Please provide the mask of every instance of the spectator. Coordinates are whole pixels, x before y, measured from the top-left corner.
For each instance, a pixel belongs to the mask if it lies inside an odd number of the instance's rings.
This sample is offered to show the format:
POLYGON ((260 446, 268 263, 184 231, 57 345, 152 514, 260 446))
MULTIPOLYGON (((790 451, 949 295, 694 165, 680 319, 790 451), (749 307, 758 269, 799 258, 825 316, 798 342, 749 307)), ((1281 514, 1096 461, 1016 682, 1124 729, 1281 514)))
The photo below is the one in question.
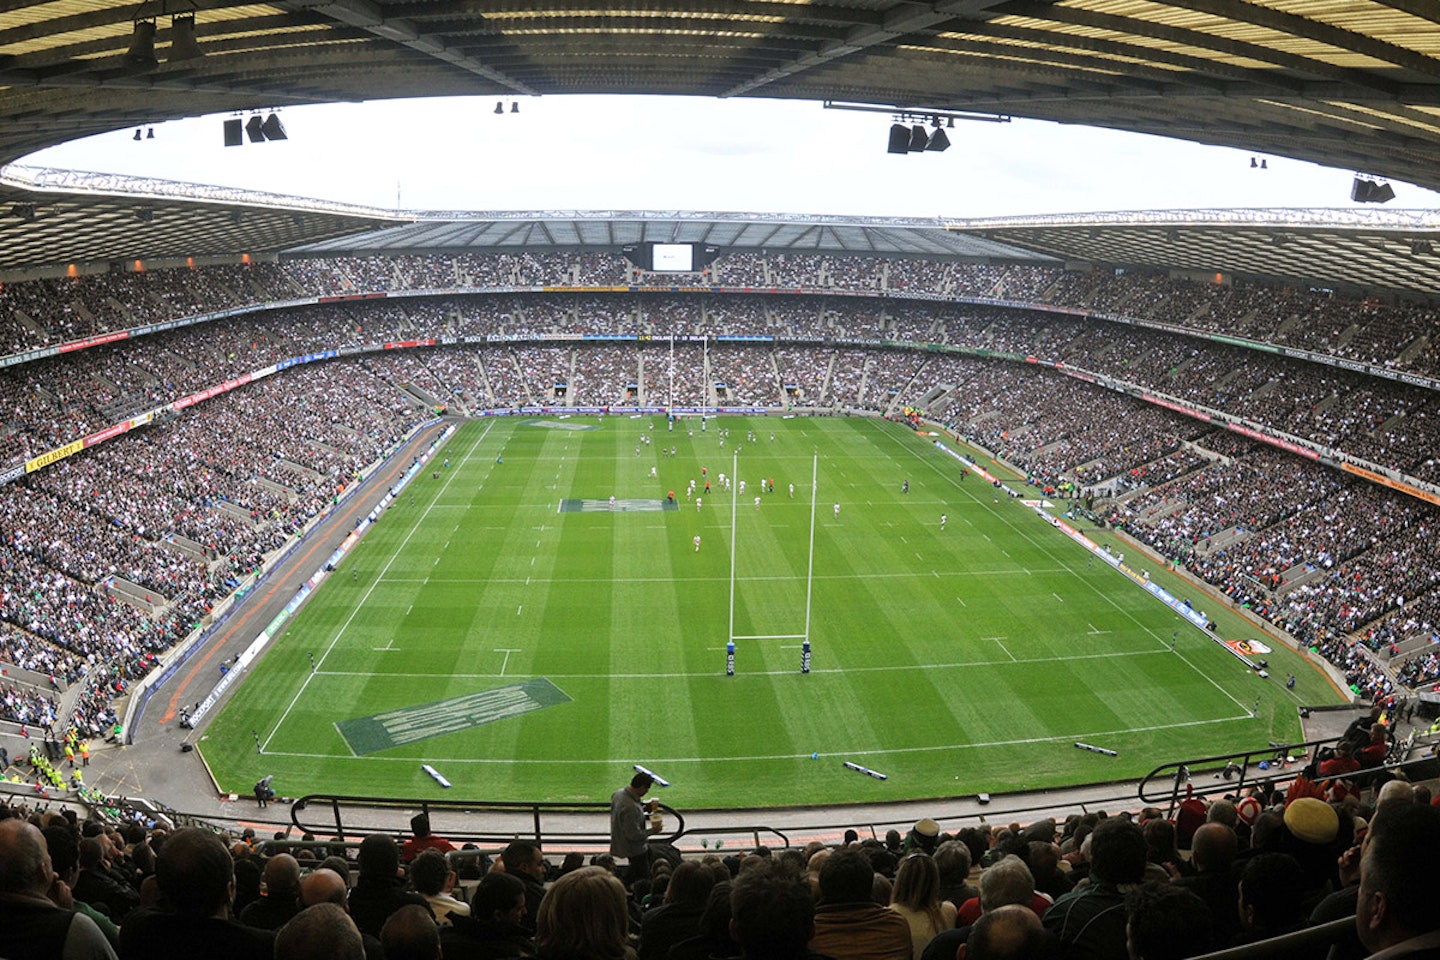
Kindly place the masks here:
POLYGON ((454 916, 469 916, 469 904, 455 898, 452 893, 457 876, 449 867, 444 855, 434 848, 421 853, 412 864, 410 872, 411 882, 415 889, 429 904, 434 922, 440 926, 450 926, 454 916))
POLYGON ((274 931, 283 926, 300 911, 300 868, 297 860, 291 855, 282 853, 269 858, 263 869, 262 878, 264 889, 263 896, 247 905, 240 913, 239 921, 247 926, 274 931))
POLYGON ((601 867, 588 867, 569 873, 555 882, 547 892, 537 919, 537 956, 545 960, 623 960, 627 955, 628 911, 626 889, 613 874, 601 867))
POLYGON ((0 920, 6 941, 3 951, 12 960, 115 960, 115 953, 97 925, 87 915, 59 907, 50 897, 67 895, 62 883, 57 885, 44 837, 36 827, 18 817, 0 821, 0 920))
POLYGON ((492 872, 480 880, 473 894, 469 917, 455 917, 452 926, 441 928, 440 937, 443 955, 449 960, 504 960, 533 957, 537 953, 532 933, 522 922, 526 915, 526 889, 520 879, 508 873, 492 872))
POLYGON ((1238 845, 1234 831, 1223 823, 1211 821, 1201 825, 1192 838, 1192 863, 1195 869, 1193 875, 1176 878, 1175 885, 1196 894, 1208 905, 1214 928, 1216 943, 1230 943, 1239 932, 1238 902, 1238 877, 1232 872, 1238 845))
MULTIPOLYGON (((327 866, 323 866, 304 877, 301 882, 300 900, 303 914, 307 908, 320 904, 334 905, 348 916, 349 908, 347 884, 342 874, 327 866)), ((370 960, 384 960, 383 949, 378 938, 361 932, 360 936, 364 956, 370 960)), ((339 858, 327 858, 326 864, 339 858)), ((344 867, 343 859, 338 865, 344 867)))
POLYGON ((274 960, 362 960, 367 956, 358 930, 350 917, 340 905, 321 901, 302 910, 278 931, 275 941, 274 960))
POLYGON ((434 919, 425 908, 415 905, 408 905, 397 910, 385 921, 380 938, 387 960, 440 960, 441 954, 439 931, 434 919))
POLYGON ((1433 957, 1440 953, 1440 914, 1435 909, 1433 893, 1433 857, 1440 844, 1440 810, 1432 806, 1406 805, 1387 813, 1370 836, 1361 863, 1356 925, 1361 940, 1374 958, 1433 957))
POLYGON ((957 954, 958 960, 1043 960, 1057 954, 1054 936, 1044 929, 1039 918, 1030 910, 1020 905, 1006 905, 987 912, 976 922, 966 942, 961 945, 957 954))
POLYGON ((1055 934, 1066 957, 1072 960, 1119 960, 1126 956, 1124 895, 1128 887, 1141 882, 1145 874, 1147 847, 1141 827, 1127 820, 1112 818, 1101 822, 1091 834, 1089 883, 1061 897, 1046 913, 1042 921, 1045 928, 1055 934))
MULTIPOLYGON (((1305 878, 1299 863, 1288 854, 1263 853, 1250 859, 1242 872, 1239 885, 1239 909, 1241 933, 1238 943, 1253 943, 1297 930, 1304 925, 1306 917, 1304 906, 1305 878)), ((1298 948, 1284 954, 1297 960, 1309 954, 1309 948, 1298 948)), ((1281 956, 1278 951, 1271 955, 1281 956)))
POLYGON ((1195 894, 1185 889, 1161 883, 1147 883, 1132 891, 1126 896, 1127 940, 1130 960, 1182 960, 1208 952, 1215 941, 1211 911, 1205 902, 1195 894))
POLYGON ((951 902, 938 900, 939 871, 933 858, 923 852, 910 855, 903 860, 897 875, 889 908, 904 918, 910 928, 913 960, 918 960, 925 947, 938 933, 955 928, 956 908, 951 902))
POLYGON ((398 846, 390 836, 373 833, 362 841, 358 857, 359 877, 349 896, 349 912, 362 933, 377 937, 387 918, 402 906, 416 904, 429 911, 428 905, 420 895, 406 890, 401 872, 398 846))
POLYGON ((638 951, 638 960, 664 960, 673 944, 699 935, 701 918, 715 881, 713 873, 698 862, 684 860, 673 871, 665 891, 663 903, 645 912, 641 924, 638 951))
POLYGON ((958 906, 968 900, 979 895, 979 889, 968 881, 972 863, 969 847, 957 840, 948 840, 941 844, 935 852, 935 861, 940 873, 940 888, 938 896, 943 901, 947 901, 958 906))
POLYGON ((807 945, 813 936, 815 908, 809 890, 799 879, 786 876, 780 871, 762 868, 747 871, 737 878, 731 890, 731 930, 745 960, 803 960, 808 956, 807 945))
POLYGON ((436 850, 443 854, 454 852, 455 848, 448 840, 432 834, 429 816, 423 812, 412 817, 410 823, 413 836, 406 840, 402 847, 401 858, 404 863, 410 863, 423 851, 429 849, 436 850))
POLYGON ((628 858, 628 878, 632 883, 649 877, 650 850, 648 844, 648 834, 659 832, 660 826, 647 826, 647 811, 641 801, 654 782, 650 774, 636 773, 629 784, 614 792, 611 799, 610 840, 610 856, 628 858))
POLYGON ((138 891, 116 880, 106 867, 105 858, 106 841, 98 837, 86 837, 80 841, 78 851, 80 868, 72 892, 75 897, 94 907, 119 925, 139 903, 140 898, 138 891))
POLYGON ((121 928, 121 960, 149 960, 161 956, 202 956, 223 960, 267 960, 273 952, 274 933, 240 925, 230 917, 234 880, 234 864, 221 839, 210 831, 194 827, 181 829, 168 836, 157 856, 156 879, 170 910, 166 912, 143 908, 133 911, 121 928))
POLYGON ((875 873, 868 858, 859 849, 848 847, 835 852, 825 863, 819 874, 820 897, 815 914, 815 934, 809 949, 839 960, 913 960, 913 947, 909 924, 898 914, 877 904, 872 898, 875 873))
POLYGON ((505 873, 515 877, 524 884, 526 904, 525 915, 519 922, 533 934, 540 904, 545 892, 546 864, 540 847, 527 841, 517 840, 507 845, 500 854, 505 873))

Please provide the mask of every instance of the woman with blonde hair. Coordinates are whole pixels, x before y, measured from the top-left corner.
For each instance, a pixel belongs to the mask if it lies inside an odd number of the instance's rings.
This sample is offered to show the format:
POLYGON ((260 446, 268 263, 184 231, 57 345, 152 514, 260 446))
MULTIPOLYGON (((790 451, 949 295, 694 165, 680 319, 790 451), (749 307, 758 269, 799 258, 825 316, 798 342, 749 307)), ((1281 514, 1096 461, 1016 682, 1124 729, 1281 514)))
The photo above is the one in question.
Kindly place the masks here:
POLYGON ((907 857, 902 862, 896 877, 889 908, 906 919, 911 931, 913 960, 918 960, 927 944, 939 933, 954 927, 957 909, 951 902, 939 900, 940 876, 938 868, 932 856, 917 853, 907 857))
POLYGON ((618 878, 602 867, 586 867, 564 875, 554 882, 545 894, 537 910, 535 939, 540 960, 634 960, 635 954, 628 941, 628 911, 626 890, 618 878))

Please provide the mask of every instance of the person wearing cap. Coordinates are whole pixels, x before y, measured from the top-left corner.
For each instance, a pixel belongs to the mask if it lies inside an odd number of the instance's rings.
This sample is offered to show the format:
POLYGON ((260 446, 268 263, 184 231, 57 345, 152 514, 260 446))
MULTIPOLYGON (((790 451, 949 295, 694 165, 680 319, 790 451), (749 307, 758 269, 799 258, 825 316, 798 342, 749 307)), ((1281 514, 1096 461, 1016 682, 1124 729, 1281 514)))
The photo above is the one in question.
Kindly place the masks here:
POLYGON ((933 855, 939 844, 940 829, 936 821, 927 817, 917 821, 907 835, 905 839, 902 853, 907 854, 918 852, 933 855))

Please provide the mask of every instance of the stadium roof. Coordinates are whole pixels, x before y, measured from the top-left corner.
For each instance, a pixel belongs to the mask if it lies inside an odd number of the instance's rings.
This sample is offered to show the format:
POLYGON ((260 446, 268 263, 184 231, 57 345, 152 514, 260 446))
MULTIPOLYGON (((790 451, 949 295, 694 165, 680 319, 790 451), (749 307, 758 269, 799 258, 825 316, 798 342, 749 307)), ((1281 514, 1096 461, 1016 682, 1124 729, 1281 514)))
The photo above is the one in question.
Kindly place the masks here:
POLYGON ((0 18, 0 162, 82 135, 178 117, 312 102, 470 94, 652 93, 828 100, 1021 116, 1137 131, 1294 157, 1440 187, 1440 5, 1433 0, 947 0, 927 4, 898 0, 673 0, 618 4, 549 0, 284 0, 268 3, 184 0, 59 0, 37 3, 11 1, 0 18), (136 22, 156 24, 152 54, 137 43, 136 22), (193 9, 198 46, 186 47, 181 30, 193 9))
POLYGON ((699 244, 724 249, 812 252, 864 255, 1021 260, 1047 260, 1051 257, 966 232, 948 231, 935 219, 687 212, 619 211, 557 212, 453 214, 454 219, 433 219, 444 214, 427 214, 424 221, 384 228, 370 233, 308 244, 292 252, 303 254, 389 255, 418 251, 504 252, 516 248, 616 247, 646 242, 699 244))
POLYGON ((689 242, 723 249, 979 260, 1091 263, 1122 267, 1219 273, 1320 286, 1394 292, 1432 300, 1440 289, 1440 210, 1183 210, 964 220, 663 211, 434 212, 394 211, 227 188, 10 165, 0 177, 0 280, 23 275, 27 270, 70 263, 231 258, 243 252, 297 256, 359 256, 416 253, 498 253, 516 250, 612 249, 641 242, 689 242))

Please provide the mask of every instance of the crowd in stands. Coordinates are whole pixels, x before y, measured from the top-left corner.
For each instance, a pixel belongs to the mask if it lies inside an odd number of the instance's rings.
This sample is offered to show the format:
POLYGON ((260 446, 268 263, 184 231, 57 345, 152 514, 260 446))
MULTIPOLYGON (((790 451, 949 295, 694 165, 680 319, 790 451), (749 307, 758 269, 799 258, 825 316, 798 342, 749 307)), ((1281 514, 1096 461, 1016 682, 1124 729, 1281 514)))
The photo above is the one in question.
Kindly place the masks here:
POLYGON ((392 384, 366 372, 360 360, 345 360, 289 371, 191 408, 183 417, 126 435, 0 489, 0 509, 6 519, 0 544, 0 660, 87 686, 73 716, 61 718, 58 727, 76 726, 91 737, 107 730, 115 719, 109 708, 114 697, 151 668, 155 656, 180 640, 272 552, 280 548, 428 414, 402 397, 392 384), (146 596, 144 609, 118 599, 106 586, 111 577, 129 582, 146 596))
MULTIPOLYGON (((0 659, 76 682, 92 676, 78 721, 92 734, 110 724, 105 704, 259 566, 440 403, 464 412, 538 404, 605 407, 732 404, 890 412, 900 403, 922 405, 958 433, 1009 459, 1043 487, 1069 483, 1118 499, 1111 515, 1136 537, 1336 662, 1364 695, 1387 695, 1393 682, 1374 655, 1437 632, 1440 580, 1432 507, 1086 382, 1092 373, 1233 414, 1430 479, 1440 477, 1440 408, 1429 390, 1145 327, 983 306, 812 295, 501 293, 313 305, 250 313, 0 369, 0 453, 12 464, 154 408, 303 354, 367 347, 358 357, 301 365, 210 400, 0 488, 0 659), (1059 361, 1084 377, 976 355, 866 346, 892 340, 1059 361), (558 334, 650 336, 654 341, 491 341, 558 334), (377 351, 379 343, 474 337, 480 344, 377 351), (153 610, 141 610, 113 597, 116 578, 142 593, 153 610), (774 336, 776 344, 714 341, 714 335, 774 336)), ((714 264, 717 283, 920 292, 1073 305, 1343 353, 1359 344, 1400 344, 1429 314, 1419 309, 1150 277, 1069 274, 1041 267, 729 254, 714 264)), ((370 290, 635 282, 622 260, 600 254, 516 255, 315 260, 14 283, 0 289, 0 320, 8 317, 15 350, 246 304, 370 290)), ((1409 685, 1440 681, 1438 658, 1424 651, 1396 666, 1409 685)))
POLYGON ((1440 806, 1430 786, 1381 769, 1396 731, 1373 712, 1285 778, 1187 800, 1172 810, 1082 811, 1028 823, 958 822, 949 833, 930 816, 880 837, 847 830, 840 841, 689 855, 658 840, 631 858, 552 851, 520 838, 498 849, 456 845, 434 831, 427 813, 414 816, 408 838, 373 832, 354 845, 305 835, 292 847, 288 830, 258 841, 254 828, 227 834, 205 828, 81 818, 72 811, 0 806, 0 920, 9 957, 142 960, 171 956, 210 955, 244 960, 402 960, 539 958, 543 960, 1073 960, 1176 960, 1251 943, 1265 956, 1320 956, 1328 946, 1271 940, 1344 919, 1327 936, 1332 960, 1432 955, 1440 940, 1440 914, 1433 909, 1433 853, 1440 848, 1440 806))

